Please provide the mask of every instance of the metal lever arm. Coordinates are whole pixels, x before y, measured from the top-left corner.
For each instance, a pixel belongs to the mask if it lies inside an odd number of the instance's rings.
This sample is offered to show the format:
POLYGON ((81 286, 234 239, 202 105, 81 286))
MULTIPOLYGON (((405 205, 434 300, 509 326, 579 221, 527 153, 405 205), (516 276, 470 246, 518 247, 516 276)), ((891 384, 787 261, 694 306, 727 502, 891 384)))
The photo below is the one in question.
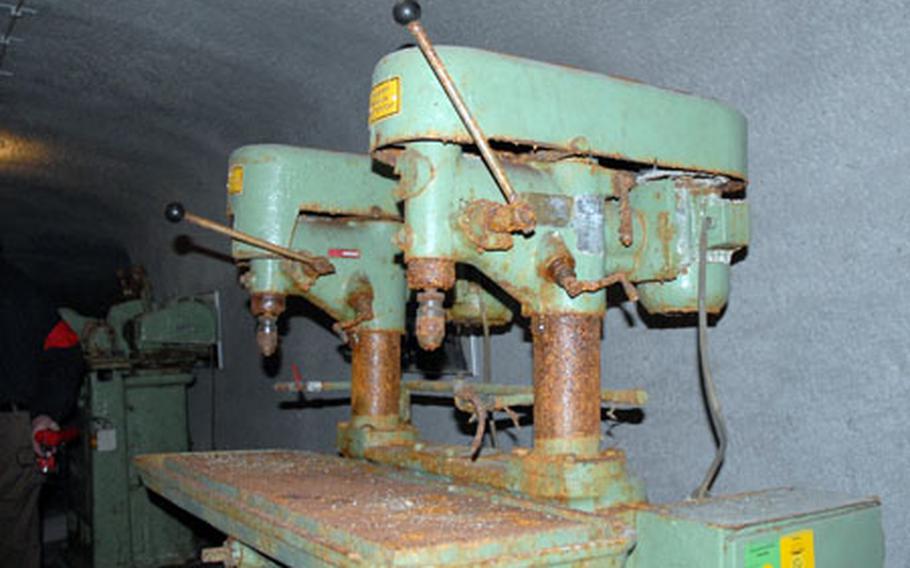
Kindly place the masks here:
POLYGON ((394 5, 393 16, 396 22, 406 27, 415 39, 419 48, 436 76, 439 82, 473 140, 508 204, 514 208, 520 231, 526 234, 532 232, 536 223, 536 217, 533 210, 526 202, 522 201, 512 186, 499 160, 491 148, 487 139, 465 102, 419 20, 421 13, 420 5, 415 0, 401 0, 394 5))
POLYGON ((183 205, 177 201, 167 204, 165 211, 166 219, 175 223, 184 220, 196 225, 227 236, 233 239, 278 255, 307 265, 320 275, 334 273, 334 267, 327 258, 289 249, 230 228, 226 226, 210 220, 185 211, 183 205))
POLYGON ((637 302, 639 298, 638 293, 627 274, 619 272, 594 280, 579 280, 575 269, 576 263, 574 258, 558 235, 552 235, 544 242, 551 252, 541 267, 551 281, 563 289, 570 297, 574 298, 583 293, 591 293, 599 291, 616 283, 621 284, 628 299, 633 302, 637 302))
POLYGON ((573 298, 583 293, 591 293, 599 291, 616 283, 621 284, 628 299, 633 302, 637 302, 639 298, 637 291, 625 273, 618 272, 596 280, 578 280, 574 267, 574 260, 569 256, 560 256, 551 261, 546 270, 555 283, 565 290, 568 295, 573 298))

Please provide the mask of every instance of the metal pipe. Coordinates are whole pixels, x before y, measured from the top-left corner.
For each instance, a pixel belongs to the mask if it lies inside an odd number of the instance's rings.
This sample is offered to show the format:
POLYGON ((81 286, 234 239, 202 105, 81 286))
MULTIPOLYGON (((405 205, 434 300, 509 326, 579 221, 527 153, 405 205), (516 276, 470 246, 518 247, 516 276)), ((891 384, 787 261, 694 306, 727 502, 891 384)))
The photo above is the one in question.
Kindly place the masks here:
POLYGON ((583 314, 545 314, 535 316, 532 321, 534 377, 534 451, 546 454, 559 454, 594 455, 599 451, 600 433, 600 337, 602 316, 583 314))
POLYGON ((353 353, 352 358, 351 407, 353 420, 368 424, 373 418, 388 421, 389 417, 393 417, 397 420, 401 380, 401 337, 399 331, 385 330, 361 329, 352 334, 353 353))
MULTIPOLYGON (((520 385, 492 384, 452 381, 410 380, 400 382, 400 390, 404 395, 419 394, 455 394, 458 388, 468 386, 479 394, 497 397, 497 400, 504 402, 508 406, 530 406, 534 404, 534 392, 532 387, 520 385)), ((304 381, 298 384, 294 382, 284 382, 275 384, 274 389, 279 392, 305 392, 309 393, 350 391, 352 386, 350 381, 304 381)), ((642 389, 627 389, 615 390, 605 389, 600 392, 600 403, 616 407, 640 407, 646 405, 648 398, 647 393, 642 389)))
MULTIPOLYGON (((497 396, 520 397, 527 397, 527 404, 534 404, 534 392, 532 387, 521 385, 464 382, 457 381, 408 380, 402 382, 402 388, 410 392, 420 394, 455 393, 459 388, 468 386, 479 394, 497 396)), ((616 406, 643 406, 647 401, 647 394, 643 389, 607 390, 601 390, 599 398, 601 402, 616 406)))
POLYGON ((294 382, 284 382, 276 383, 272 388, 277 392, 303 392, 307 393, 334 392, 351 391, 351 381, 301 381, 300 383, 294 382))

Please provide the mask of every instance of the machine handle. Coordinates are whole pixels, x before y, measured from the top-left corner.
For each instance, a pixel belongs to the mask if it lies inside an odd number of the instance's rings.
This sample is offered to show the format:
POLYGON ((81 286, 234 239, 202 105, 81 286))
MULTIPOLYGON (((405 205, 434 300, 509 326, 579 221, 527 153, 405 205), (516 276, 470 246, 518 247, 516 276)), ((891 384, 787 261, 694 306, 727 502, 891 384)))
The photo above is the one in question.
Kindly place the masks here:
POLYGON ((396 3, 393 9, 393 16, 395 21, 402 26, 406 26, 412 22, 419 20, 421 15, 421 8, 418 2, 411 0, 403 0, 396 3))
POLYGON ((188 212, 180 202, 170 202, 165 209, 165 218, 169 221, 175 223, 185 220, 196 225, 230 237, 233 239, 267 251, 308 265, 320 275, 334 273, 334 267, 327 258, 289 249, 258 238, 188 212))
POLYGON ((418 46, 477 147, 484 161, 494 178, 509 206, 513 208, 517 229, 526 234, 533 232, 536 222, 536 216, 532 208, 525 202, 521 200, 511 184, 499 160, 491 148, 487 139, 465 102, 419 20, 421 13, 420 5, 414 0, 399 0, 393 8, 393 16, 396 22, 406 27, 415 39, 418 46))

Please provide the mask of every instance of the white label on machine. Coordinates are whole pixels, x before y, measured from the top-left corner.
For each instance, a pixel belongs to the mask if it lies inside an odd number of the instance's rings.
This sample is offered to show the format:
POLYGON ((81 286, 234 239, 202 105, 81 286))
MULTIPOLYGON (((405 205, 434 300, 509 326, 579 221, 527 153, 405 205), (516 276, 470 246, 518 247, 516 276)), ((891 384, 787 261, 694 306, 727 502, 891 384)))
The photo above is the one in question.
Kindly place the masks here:
POLYGON ((104 428, 106 429, 101 429, 96 432, 96 449, 100 452, 104 452, 115 451, 117 448, 117 433, 116 429, 110 428, 104 428))

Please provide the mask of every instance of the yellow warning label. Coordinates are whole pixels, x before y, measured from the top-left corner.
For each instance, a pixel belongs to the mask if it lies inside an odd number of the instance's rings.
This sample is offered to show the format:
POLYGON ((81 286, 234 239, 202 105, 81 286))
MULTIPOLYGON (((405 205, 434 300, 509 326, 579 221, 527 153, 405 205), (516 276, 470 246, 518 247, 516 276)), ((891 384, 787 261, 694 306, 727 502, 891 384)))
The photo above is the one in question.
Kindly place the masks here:
POLYGON ((374 85, 370 93, 369 108, 369 116, 368 120, 371 125, 378 121, 400 113, 401 104, 400 77, 394 77, 374 85))
POLYGON ((801 531, 782 536, 780 540, 781 568, 815 568, 814 549, 814 535, 812 530, 801 531))
POLYGON ((237 194, 241 194, 243 191, 244 175, 243 167, 239 165, 235 165, 230 168, 228 176, 227 187, 228 193, 232 195, 237 194))

